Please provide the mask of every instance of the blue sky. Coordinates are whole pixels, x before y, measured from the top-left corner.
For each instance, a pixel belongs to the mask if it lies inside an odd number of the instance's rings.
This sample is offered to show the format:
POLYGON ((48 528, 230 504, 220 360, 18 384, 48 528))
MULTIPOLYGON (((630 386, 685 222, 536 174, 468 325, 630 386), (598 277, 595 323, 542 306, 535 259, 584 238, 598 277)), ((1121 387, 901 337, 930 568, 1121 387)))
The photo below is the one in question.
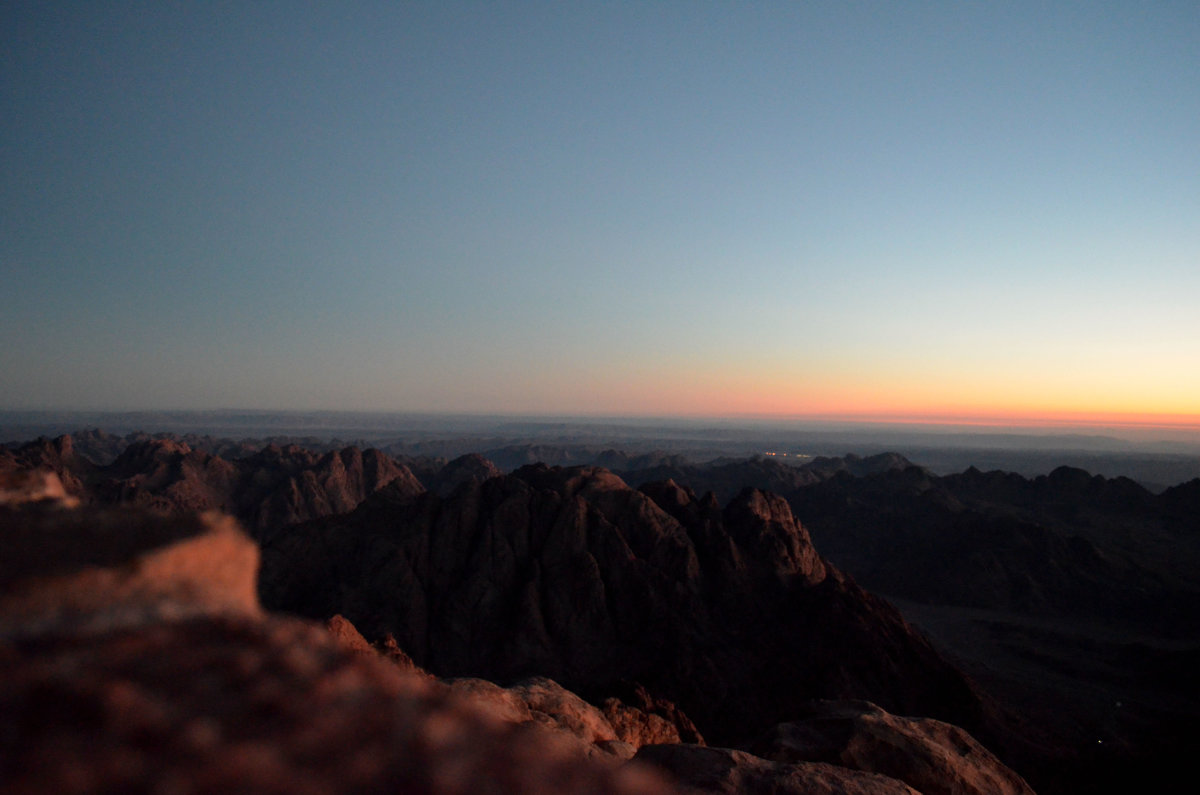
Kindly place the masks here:
POLYGON ((501 412, 923 416, 1200 415, 1200 7, 1197 3, 231 3, 8 3, 1 9, 0 136, 0 408, 326 408, 501 412))

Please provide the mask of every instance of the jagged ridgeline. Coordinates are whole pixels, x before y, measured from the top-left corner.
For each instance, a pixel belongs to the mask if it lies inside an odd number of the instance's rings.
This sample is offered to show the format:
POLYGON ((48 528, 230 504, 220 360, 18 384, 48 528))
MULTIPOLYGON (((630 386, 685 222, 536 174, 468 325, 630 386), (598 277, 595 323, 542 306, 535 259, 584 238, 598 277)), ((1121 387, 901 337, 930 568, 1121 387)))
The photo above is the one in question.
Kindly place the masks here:
POLYGON ((91 465, 75 453, 70 436, 19 449, 13 457, 60 472, 70 488, 96 502, 191 510, 220 509, 240 517, 257 535, 264 551, 260 587, 266 607, 323 619, 340 612, 372 637, 390 633, 415 660, 439 674, 509 678, 542 673, 582 690, 602 689, 623 680, 642 681, 678 701, 714 736, 733 740, 770 724, 810 697, 870 698, 891 711, 935 716, 976 729, 984 711, 967 681, 886 603, 864 592, 823 561, 782 498, 749 488, 724 506, 666 481, 636 490, 605 469, 526 467, 503 477, 478 457, 466 456, 429 479, 445 496, 426 490, 407 466, 377 451, 348 448, 319 455, 296 447, 268 446, 241 458, 225 459, 170 439, 136 441, 107 466, 91 465))
POLYGON ((703 499, 669 481, 633 490, 614 474, 595 468, 555 469, 533 465, 507 476, 462 486, 448 497, 385 486, 352 512, 282 529, 265 537, 262 591, 266 605, 315 617, 342 612, 370 636, 391 633, 418 662, 441 674, 483 676, 504 681, 540 672, 583 692, 598 692, 622 680, 635 680, 679 703, 706 733, 724 742, 743 740, 815 697, 868 698, 895 712, 930 715, 974 727, 981 726, 984 709, 967 681, 884 602, 864 592, 821 559, 782 498, 749 488, 722 508, 713 498, 703 499))
MULTIPOLYGON (((805 716, 824 725, 875 725, 872 709, 938 719, 965 728, 1049 793, 1073 791, 1092 782, 1142 779, 1188 744, 1190 735, 1175 730, 1200 710, 1195 689, 1181 673, 1197 652, 1200 480, 1152 494, 1130 480, 1094 477, 1066 467, 1034 479, 996 472, 937 477, 898 455, 815 459, 800 467, 760 457, 694 464, 666 454, 628 456, 607 449, 596 455, 622 472, 591 466, 522 466, 507 474, 481 455, 407 458, 327 443, 316 451, 297 444, 91 433, 0 449, 0 473, 27 478, 17 491, 57 478, 45 495, 74 498, 82 511, 125 505, 183 518, 211 509, 236 516, 262 549, 257 589, 266 608, 319 620, 344 615, 391 659, 409 658, 440 677, 480 677, 505 684, 548 676, 598 705, 617 697, 660 706, 680 734, 765 754, 764 733, 805 716), (905 611, 924 617, 923 606, 942 611, 929 626, 967 628, 937 635, 958 653, 949 659, 886 602, 854 582, 907 601, 905 611), (1094 623, 1099 634, 1076 638, 1071 633, 1094 623), (813 699, 836 699, 843 706, 816 708, 813 699)), ((660 752, 657 763, 749 772, 758 761, 660 752)))

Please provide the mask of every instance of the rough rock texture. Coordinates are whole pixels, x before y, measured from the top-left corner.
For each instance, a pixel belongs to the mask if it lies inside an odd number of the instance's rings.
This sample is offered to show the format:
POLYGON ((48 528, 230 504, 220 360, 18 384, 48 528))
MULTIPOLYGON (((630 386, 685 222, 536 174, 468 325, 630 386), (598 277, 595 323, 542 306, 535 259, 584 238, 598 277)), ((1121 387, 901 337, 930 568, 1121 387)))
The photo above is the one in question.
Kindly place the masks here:
POLYGON ((601 707, 622 739, 638 747, 644 744, 671 742, 681 742, 702 745, 707 744, 694 723, 676 704, 664 698, 655 696, 639 683, 625 681, 606 687, 609 697, 602 700, 601 707), (655 721, 654 717, 660 718, 669 725, 664 729, 655 721), (642 719, 637 713, 645 714, 646 718, 642 719), (660 739, 664 737, 677 737, 677 739, 660 739), (630 707, 636 712, 627 712, 630 707))
POLYGON ((51 632, 98 632, 159 618, 173 618, 201 614, 259 615, 260 610, 255 587, 260 552, 229 517, 213 514, 168 518, 138 510, 114 509, 92 511, 68 510, 53 502, 43 501, 16 507, 0 506, 4 553, 0 558, 0 637, 51 632))
MULTIPOLYGON (((450 692, 473 703, 499 719, 515 723, 538 725, 576 744, 582 753, 595 756, 604 754, 611 758, 615 753, 611 746, 617 742, 617 734, 612 726, 598 709, 551 680, 539 677, 526 680, 506 688, 484 679, 462 678, 447 681, 450 692)), ((625 758, 632 757, 634 749, 630 748, 627 753, 619 754, 625 758)))
POLYGON ((0 778, 11 793, 164 792, 320 793, 381 791, 426 793, 527 792, 665 792, 665 786, 641 769, 588 763, 573 745, 537 728, 500 721, 423 678, 404 674, 384 662, 341 650, 322 628, 298 621, 202 618, 122 629, 89 638, 45 637, 0 646, 0 778))
POLYGON ((496 718, 516 723, 536 725, 577 747, 581 755, 611 763, 630 759, 638 747, 623 741, 601 711, 551 680, 539 677, 522 681, 506 689, 482 679, 468 678, 451 680, 449 684, 451 692, 470 701, 474 706, 485 709, 496 718))
POLYGON ((382 791, 445 794, 492 792, 666 793, 669 789, 657 776, 638 766, 589 763, 575 743, 555 733, 501 719, 427 677, 406 673, 372 651, 348 622, 333 621, 333 633, 308 622, 262 616, 254 599, 254 545, 226 518, 201 517, 190 522, 135 510, 66 510, 44 500, 2 508, 0 524, 4 632, 0 644, 0 781, 9 793, 168 792, 328 793, 382 791))
POLYGON ((550 725, 565 729, 588 743, 614 742, 618 739, 614 729, 600 710, 553 681, 542 677, 535 677, 514 685, 510 690, 526 704, 534 720, 546 722, 550 725))
POLYGON ((968 682, 886 604, 862 591, 822 561, 783 500, 756 490, 746 490, 724 508, 667 482, 635 491, 610 472, 594 468, 525 467, 515 474, 465 486, 446 499, 427 492, 414 497, 384 487, 351 513, 291 527, 268 538, 260 590, 267 606, 324 619, 340 612, 372 639, 391 633, 416 662, 439 676, 479 676, 501 682, 544 675, 600 703, 620 681, 632 681, 682 707, 708 737, 724 742, 751 737, 790 717, 794 708, 814 697, 869 698, 898 713, 934 715, 975 729, 984 718, 984 707, 968 682))
MULTIPOLYGON (((1127 478, 1104 478, 1066 466, 1039 477, 975 469, 940 477, 895 459, 874 472, 834 471, 811 485, 779 486, 824 557, 867 589, 904 602, 905 614, 928 631, 1016 718, 1002 743, 967 726, 989 748, 1018 769, 1039 792, 1071 793, 1104 789, 1168 789, 1192 749, 1199 747, 1200 690, 1193 672, 1200 646, 1200 479, 1153 494, 1127 478)), ((676 473, 678 483, 707 489, 707 469, 676 473)), ((903 714, 923 713, 887 703, 884 708, 903 714)), ((741 467, 748 477, 757 467, 741 467)))
POLYGON ((411 658, 399 646, 394 638, 389 635, 373 644, 366 640, 352 623, 340 615, 335 615, 326 622, 326 628, 341 648, 347 651, 370 657, 379 656, 388 661, 403 671, 430 678, 430 674, 415 664, 411 658))
MULTIPOLYGON (((688 787, 701 792, 911 792, 910 786, 927 795, 981 795, 985 793, 1033 795, 1028 786, 964 731, 939 721, 895 717, 867 702, 813 702, 801 721, 780 725, 758 743, 757 756, 722 748, 703 753, 693 744, 680 744, 677 729, 657 715, 647 714, 612 697, 600 711, 551 680, 536 677, 506 689, 486 680, 469 678, 449 681, 449 691, 499 720, 517 724, 537 724, 576 744, 582 754, 611 761, 632 758, 641 747, 647 750, 637 758, 662 766, 688 787)), ((340 637, 348 637, 354 649, 375 653, 347 621, 339 616, 329 627, 340 637)))
POLYGON ((635 760, 655 765, 671 774, 685 791, 737 795, 922 795, 900 781, 883 776, 821 763, 803 763, 789 764, 768 761, 737 750, 689 745, 649 745, 639 750, 635 760))
POLYGON ((666 742, 679 742, 679 735, 674 726, 656 714, 648 713, 613 698, 607 700, 601 710, 551 680, 541 677, 533 677, 506 688, 484 679, 464 678, 448 680, 447 684, 451 692, 470 701, 499 719, 517 723, 534 723, 568 738, 577 744, 582 752, 595 758, 628 759, 643 745, 666 742))
POLYGON ((368 657, 377 657, 379 653, 358 631, 351 622, 340 615, 335 615, 326 622, 326 628, 341 650, 368 657))
POLYGON ((1031 795, 1032 791, 1022 778, 1005 766, 963 729, 937 720, 909 718, 891 715, 870 702, 814 702, 796 721, 779 725, 752 749, 760 756, 776 762, 823 762, 863 771, 882 774, 902 781, 927 795, 1031 795))
POLYGON ((659 715, 645 712, 622 702, 618 698, 611 697, 606 699, 601 708, 602 713, 615 732, 617 739, 636 749, 644 745, 682 742, 677 727, 659 715))
POLYGON ((460 678, 445 681, 451 692, 460 697, 470 701, 498 719, 513 723, 532 723, 534 718, 529 706, 520 695, 509 689, 484 679, 472 678, 460 678))

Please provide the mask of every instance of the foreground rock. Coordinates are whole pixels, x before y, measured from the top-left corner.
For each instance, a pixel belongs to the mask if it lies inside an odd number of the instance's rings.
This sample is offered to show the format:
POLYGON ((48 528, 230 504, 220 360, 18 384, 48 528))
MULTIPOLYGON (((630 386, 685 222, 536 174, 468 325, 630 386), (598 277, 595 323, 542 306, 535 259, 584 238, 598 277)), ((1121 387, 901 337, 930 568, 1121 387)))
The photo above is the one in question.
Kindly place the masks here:
POLYGON ((788 764, 768 761, 737 750, 686 745, 653 745, 642 748, 635 758, 656 766, 670 773, 685 792, 736 795, 922 795, 902 782, 884 776, 821 763, 788 764))
POLYGON ((1022 778, 1006 767, 963 729, 936 720, 908 718, 892 715, 869 702, 814 702, 796 721, 780 725, 754 747, 757 754, 769 760, 788 763, 803 762, 823 762, 863 771, 877 773, 905 782, 926 795, 1031 795, 1032 791, 1022 778))
POLYGON ((0 506, 4 554, 0 556, 0 638, 49 633, 95 633, 156 620, 215 614, 255 617, 261 613, 255 589, 260 552, 229 517, 211 514, 167 518, 143 511, 114 509, 89 511, 67 510, 49 499, 18 506, 0 506))
POLYGON ((209 792, 314 793, 384 791, 431 793, 475 793, 485 782, 492 792, 666 792, 666 785, 641 769, 588 763, 574 746, 534 727, 499 720, 421 677, 404 674, 386 664, 342 651, 321 627, 297 621, 200 618, 112 631, 93 638, 43 637, 0 646, 0 726, 0 774, 7 792, 209 792))
POLYGON ((496 792, 662 793, 670 790, 661 779, 641 767, 588 761, 574 742, 533 725, 501 719, 426 676, 405 672, 367 647, 359 647, 345 626, 336 636, 317 624, 262 615, 254 598, 255 547, 227 518, 201 517, 186 523, 136 511, 75 512, 42 501, 4 509, 0 516, 3 633, 0 652, 0 781, 9 793, 170 792, 324 793, 385 791, 463 795, 485 789, 496 792))
MULTIPOLYGON (((650 700, 643 689, 635 688, 631 705, 609 697, 599 709, 552 680, 535 676, 506 688, 479 678, 461 678, 448 680, 443 684, 446 689, 499 719, 514 723, 536 723, 576 742, 585 755, 630 758, 641 747, 648 744, 681 742, 679 723, 690 741, 704 743, 687 717, 674 705, 662 700, 650 700)), ((432 676, 415 664, 390 637, 374 644, 369 643, 347 619, 339 615, 326 622, 327 630, 341 648, 357 655, 386 659, 404 671, 432 680, 432 676)))
MULTIPOLYGON (((1030 787, 962 729, 934 720, 896 717, 867 702, 813 702, 798 721, 779 725, 756 745, 757 756, 737 750, 705 747, 701 744, 681 743, 676 727, 661 717, 610 697, 600 710, 547 678, 532 678, 506 688, 482 679, 458 679, 447 682, 448 690, 498 719, 514 724, 538 725, 555 734, 562 743, 576 745, 581 755, 609 762, 634 758, 669 773, 685 792, 725 793, 922 793, 926 795, 1033 795, 1030 787)), ((339 616, 330 622, 330 631, 346 646, 366 655, 386 653, 371 647, 346 619, 339 616)))

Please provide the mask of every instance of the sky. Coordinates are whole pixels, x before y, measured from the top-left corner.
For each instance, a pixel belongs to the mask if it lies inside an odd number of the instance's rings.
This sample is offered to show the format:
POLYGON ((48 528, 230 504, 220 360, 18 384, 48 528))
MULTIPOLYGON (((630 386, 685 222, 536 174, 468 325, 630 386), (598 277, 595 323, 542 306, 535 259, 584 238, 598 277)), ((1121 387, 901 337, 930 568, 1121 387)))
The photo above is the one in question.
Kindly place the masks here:
POLYGON ((52 3, 9 0, 0 7, 0 394, 2 409, 329 409, 590 415, 834 417, 913 422, 1108 423, 1200 428, 1200 6, 1197 2, 976 2, 52 3))

